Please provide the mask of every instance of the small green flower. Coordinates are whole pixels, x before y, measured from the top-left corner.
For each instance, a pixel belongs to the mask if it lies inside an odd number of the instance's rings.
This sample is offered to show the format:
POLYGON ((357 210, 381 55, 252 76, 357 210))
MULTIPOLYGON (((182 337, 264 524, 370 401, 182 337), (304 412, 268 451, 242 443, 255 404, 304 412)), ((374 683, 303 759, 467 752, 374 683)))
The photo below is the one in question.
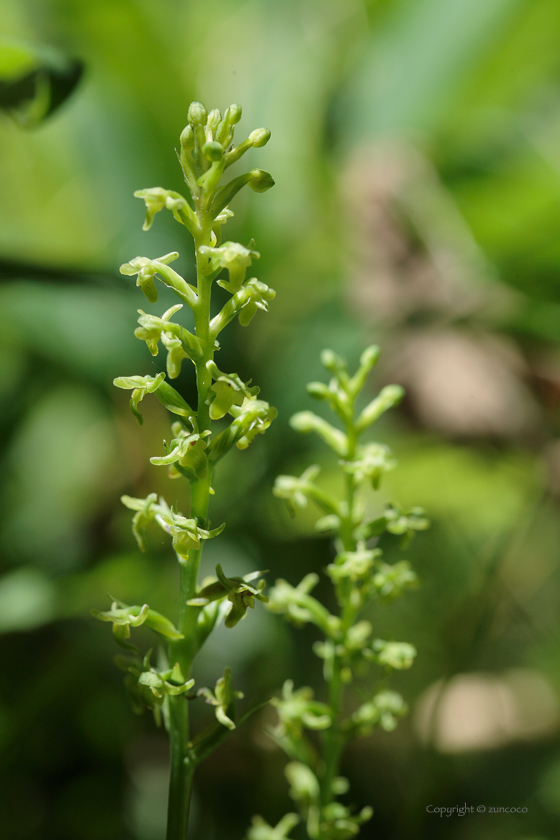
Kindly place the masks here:
POLYGON ((113 633, 115 640, 119 646, 134 651, 136 654, 138 651, 136 647, 128 643, 130 636, 130 626, 137 627, 146 621, 149 609, 147 603, 140 607, 120 608, 118 602, 114 601, 111 606, 111 610, 107 612, 103 612, 96 610, 92 610, 92 615, 100 620, 113 622, 113 633))
POLYGON ((145 201, 146 209, 146 219, 142 229, 146 231, 151 228, 155 215, 165 208, 171 210, 176 220, 185 225, 187 220, 191 223, 196 223, 194 214, 185 198, 177 192, 166 190, 160 187, 156 187, 135 191, 134 196, 145 201))
POLYGON ((133 704, 133 710, 139 715, 147 708, 152 710, 157 724, 161 722, 161 708, 167 696, 176 696, 186 693, 195 683, 194 679, 185 681, 177 662, 172 668, 159 671, 151 666, 151 650, 149 650, 143 660, 126 657, 116 657, 115 662, 120 669, 125 672, 125 686, 133 704))
POLYGON ((158 399, 168 410, 177 415, 189 418, 193 424, 196 416, 191 408, 176 390, 165 381, 165 374, 162 372, 155 377, 144 376, 119 377, 112 382, 115 386, 124 389, 132 389, 133 393, 130 403, 131 409, 141 425, 144 419, 136 407, 147 393, 154 393, 158 399))
POLYGON ((239 323, 243 326, 247 326, 259 309, 266 312, 268 311, 268 304, 276 295, 275 291, 255 278, 253 278, 246 283, 244 288, 250 293, 248 299, 239 312, 239 323))
POLYGON ((409 643, 401 642, 393 642, 376 639, 373 644, 373 652, 378 663, 394 670, 402 670, 410 668, 414 661, 417 652, 415 647, 409 643))
POLYGON ((160 498, 159 510, 156 514, 155 519, 162 529, 171 535, 173 547, 179 557, 186 561, 190 550, 200 548, 200 542, 214 537, 221 533, 226 524, 210 531, 201 528, 195 518, 188 519, 167 506, 164 500, 160 498))
POLYGON ((216 567, 216 578, 208 578, 204 582, 196 597, 187 602, 192 606, 205 606, 212 601, 227 598, 232 605, 224 623, 227 628, 235 626, 246 614, 248 608, 253 609, 255 599, 267 604, 269 598, 262 593, 266 585, 265 580, 260 580, 256 587, 250 585, 250 581, 260 577, 264 573, 259 571, 240 577, 226 578, 220 563, 216 567))
POLYGON ((269 610, 277 614, 283 614, 297 626, 301 626, 308 622, 314 623, 329 637, 338 635, 340 628, 340 620, 329 613, 327 609, 315 598, 309 594, 319 581, 318 575, 310 573, 301 580, 296 588, 283 579, 278 579, 270 592, 269 610))
POLYGON ((373 488, 378 490, 383 474, 386 472, 394 469, 397 464, 396 460, 391 457, 391 450, 384 444, 372 442, 358 448, 357 457, 351 461, 341 461, 343 468, 346 472, 354 475, 357 482, 363 482, 366 478, 370 480, 373 488))
POLYGON ((320 467, 317 465, 311 465, 302 474, 299 478, 294 476, 280 475, 276 477, 273 492, 276 497, 283 499, 290 503, 293 509, 298 508, 302 509, 306 507, 308 502, 308 495, 310 492, 310 486, 320 473, 320 467))
POLYGON ((212 376, 215 381, 211 388, 215 395, 210 405, 210 418, 213 420, 221 419, 225 414, 229 412, 232 406, 242 404, 244 399, 256 396, 260 390, 257 386, 249 387, 250 382, 244 383, 237 374, 227 374, 223 373, 219 370, 214 362, 211 359, 206 365, 212 376))
POLYGON ((408 561, 400 561, 392 565, 389 565, 384 563, 380 564, 378 572, 372 577, 372 584, 382 598, 386 600, 391 600, 401 595, 404 590, 416 587, 418 583, 417 575, 413 572, 408 561))
POLYGON ((130 627, 136 627, 144 624, 164 637, 174 641, 184 638, 183 636, 166 617, 149 608, 147 604, 141 606, 129 606, 118 601, 113 601, 110 611, 103 612, 96 610, 91 611, 94 617, 103 621, 112 622, 115 640, 120 646, 137 652, 136 648, 127 642, 130 637, 130 627))
POLYGON ((370 636, 372 631, 372 626, 370 622, 366 620, 361 620, 349 628, 346 633, 344 644, 345 649, 350 652, 362 650, 370 636))
POLYGON ((119 377, 113 380, 113 384, 117 387, 123 389, 132 389, 132 394, 130 402, 131 409, 141 426, 143 422, 143 417, 137 407, 147 393, 155 393, 159 389, 165 378, 165 374, 162 372, 153 377, 149 376, 141 376, 119 377))
POLYGON ((241 405, 232 405, 228 411, 234 418, 233 422, 215 438, 212 441, 209 447, 209 459, 214 462, 218 461, 234 444, 240 449, 244 449, 248 447, 257 434, 264 433, 268 428, 277 415, 277 410, 266 402, 253 397, 245 397, 241 405))
POLYGON ((223 677, 219 678, 216 683, 214 691, 208 688, 202 688, 198 691, 198 695, 204 697, 207 703, 215 707, 215 714, 219 723, 231 730, 235 729, 235 724, 233 720, 230 716, 234 709, 234 700, 243 698, 243 692, 235 691, 233 687, 231 672, 231 668, 225 668, 223 677))
POLYGON ((152 356, 157 356, 159 351, 159 341, 161 340, 162 334, 168 328, 172 315, 182 309, 182 304, 176 304, 165 311, 161 317, 146 313, 141 309, 137 310, 140 316, 138 320, 139 326, 135 331, 135 336, 139 339, 146 342, 148 348, 152 356))
POLYGON ((374 810, 370 807, 365 807, 357 814, 352 814, 349 808, 338 802, 331 802, 321 810, 321 828, 322 836, 330 840, 350 840, 358 835, 360 830, 360 826, 371 818, 374 810))
POLYGON ((378 723, 384 731, 391 731, 395 729, 398 723, 398 718, 407 714, 407 707, 401 695, 392 691, 383 691, 374 696, 372 700, 362 705, 353 713, 348 722, 347 728, 353 729, 360 735, 368 735, 378 723))
POLYGON ((282 726, 295 737, 301 737, 301 725, 313 730, 320 730, 330 727, 332 720, 332 713, 330 707, 324 703, 313 700, 313 690, 306 686, 293 692, 293 680, 287 680, 282 687, 282 698, 272 698, 271 702, 278 711, 282 726))
POLYGON ((160 266, 167 265, 179 257, 179 252, 171 252, 155 260, 144 257, 135 257, 129 262, 120 266, 120 273, 124 275, 131 276, 137 275, 137 281, 136 285, 140 287, 148 299, 152 303, 157 302, 158 298, 158 294, 154 279, 155 274, 159 271, 160 266))
POLYGON ((387 521, 386 529, 389 533, 402 536, 402 544, 406 545, 414 535, 416 531, 426 530, 429 526, 429 520, 425 517, 423 508, 419 507, 414 507, 407 511, 403 511, 396 503, 392 503, 387 507, 384 515, 387 521))
POLYGON ((145 499, 137 499, 127 496, 120 497, 124 505, 129 508, 136 511, 133 521, 133 532, 142 551, 146 551, 145 531, 150 522, 155 521, 167 533, 171 535, 174 548, 180 559, 187 559, 190 548, 200 548, 200 541, 215 537, 222 531, 225 525, 209 531, 199 526, 196 519, 187 519, 168 506, 162 497, 157 503, 157 497, 155 493, 150 495, 145 499))
POLYGON ((205 438, 210 434, 209 430, 200 434, 194 432, 189 434, 180 423, 172 423, 172 430, 174 437, 169 445, 166 444, 167 455, 149 458, 151 463, 158 466, 176 464, 193 474, 195 478, 202 478, 206 475, 208 467, 208 460, 205 452, 206 444, 205 438))
POLYGON ((125 495, 121 496, 121 502, 129 509, 136 511, 132 521, 132 530, 141 551, 145 552, 147 548, 145 533, 149 524, 154 520, 157 508, 157 493, 150 493, 146 499, 138 499, 125 495))
POLYGON ((245 397, 241 406, 232 406, 230 412, 234 417, 236 422, 243 431, 243 434, 237 439, 236 443, 237 449, 244 449, 248 447, 257 434, 262 434, 268 429, 272 422, 277 416, 277 409, 271 406, 266 401, 258 400, 255 396, 245 397))
POLYGON ((246 326, 254 316, 258 309, 267 311, 269 302, 275 298, 275 291, 255 278, 250 278, 231 298, 217 315, 210 321, 210 331, 212 336, 217 337, 222 330, 237 316, 241 325, 246 326))
POLYGON ((335 562, 327 567, 327 572, 333 581, 340 580, 344 578, 348 578, 352 581, 365 580, 370 576, 372 568, 376 559, 380 557, 382 553, 379 549, 368 550, 364 549, 360 549, 356 551, 348 551, 338 555, 335 559, 335 562))
POLYGON ((159 350, 159 344, 161 340, 168 352, 167 363, 168 376, 175 379, 180 373, 182 359, 187 358, 196 361, 201 355, 202 347, 198 338, 180 325, 170 320, 172 316, 182 308, 183 304, 177 304, 170 308, 160 317, 138 310, 140 316, 138 320, 139 326, 135 331, 135 336, 146 343, 152 355, 157 357, 159 350))
POLYGON ((219 280, 218 284, 232 294, 240 290, 244 282, 247 267, 251 265, 252 260, 260 257, 259 253, 243 246, 238 243, 227 241, 219 247, 200 246, 199 253, 209 258, 210 274, 225 267, 229 274, 229 281, 219 280))

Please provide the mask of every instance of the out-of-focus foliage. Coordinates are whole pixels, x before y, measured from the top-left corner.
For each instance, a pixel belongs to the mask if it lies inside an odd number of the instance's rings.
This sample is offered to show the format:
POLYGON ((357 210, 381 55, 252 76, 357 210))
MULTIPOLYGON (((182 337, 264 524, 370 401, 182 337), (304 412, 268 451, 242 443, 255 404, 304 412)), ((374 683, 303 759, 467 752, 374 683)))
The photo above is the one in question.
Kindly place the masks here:
POLYGON ((81 76, 83 67, 79 61, 68 59, 51 49, 37 48, 23 42, 0 39, 0 109, 11 116, 23 127, 33 127, 39 124, 57 109, 73 91, 81 76))
MULTIPOLYGON (((224 466, 213 519, 230 523, 219 547, 208 546, 207 569, 219 562, 238 576, 260 567, 295 584, 307 570, 320 573, 333 558, 329 542, 312 534, 312 517, 290 520, 270 492, 276 473, 299 473, 324 456, 287 427, 290 414, 310 407, 304 383, 319 376, 318 353, 329 345, 355 365, 362 347, 373 341, 385 350, 372 394, 388 381, 404 384, 408 398, 379 434, 399 458, 400 469, 387 475, 385 498, 371 497, 372 509, 393 498, 425 507, 434 525, 408 552, 423 586, 387 611, 367 615, 378 637, 411 639, 419 651, 416 668, 394 682, 413 710, 398 732, 361 741, 343 767, 358 805, 372 804, 376 813, 361 835, 404 840, 475 837, 479 840, 555 840, 560 810, 559 496, 560 475, 560 6, 553 0, 384 0, 192 0, 3 0, 0 17, 3 36, 83 60, 86 74, 72 94, 42 125, 25 132, 7 116, 0 120, 0 427, 2 447, 0 624, 4 649, 0 710, 0 835, 7 840, 155 840, 162 836, 167 766, 166 746, 147 717, 131 718, 105 633, 87 616, 109 591, 134 604, 148 590, 155 610, 174 609, 175 569, 163 542, 152 539, 148 560, 136 551, 119 495, 143 496, 164 480, 147 458, 161 451, 165 409, 147 404, 142 435, 128 412, 128 395, 111 387, 113 376, 139 372, 154 376, 160 367, 133 334, 140 292, 116 270, 131 258, 180 251, 180 273, 192 272, 192 256, 172 222, 158 215, 148 238, 142 234, 143 210, 131 193, 147 186, 182 190, 174 152, 190 100, 243 104, 243 125, 265 124, 273 137, 261 155, 278 184, 258 210, 249 195, 238 206, 230 236, 249 245, 249 229, 262 253, 258 277, 278 291, 268 317, 247 334, 240 329, 224 342, 233 369, 253 376, 280 415, 266 440, 224 466), (464 804, 527 807, 527 813, 438 818, 425 807, 464 804)), ((192 837, 242 837, 257 802, 273 826, 290 806, 282 775, 283 759, 262 731, 275 714, 269 709, 251 719, 199 771, 192 837)), ((266 699, 288 678, 320 688, 320 663, 287 630, 258 607, 232 631, 221 629, 208 647, 196 681, 213 683, 226 665, 234 665, 247 699, 266 699)), ((185 369, 179 385, 189 395, 193 375, 185 369)), ((324 464, 324 487, 338 481, 324 464)), ((162 294, 161 313, 173 302, 162 294)))

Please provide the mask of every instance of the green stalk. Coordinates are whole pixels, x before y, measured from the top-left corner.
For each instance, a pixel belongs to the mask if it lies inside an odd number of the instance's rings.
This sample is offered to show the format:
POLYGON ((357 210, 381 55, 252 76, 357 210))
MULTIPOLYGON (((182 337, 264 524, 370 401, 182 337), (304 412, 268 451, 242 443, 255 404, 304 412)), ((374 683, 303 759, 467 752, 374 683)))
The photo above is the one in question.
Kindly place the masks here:
MULTIPOLYGON (((333 781, 338 774, 341 754, 345 739, 341 726, 342 707, 344 696, 344 684, 342 680, 340 656, 334 654, 331 674, 328 683, 328 702, 333 714, 332 724, 324 733, 323 772, 320 782, 320 803, 322 808, 331 803, 334 798, 332 789, 333 781)), ((346 551, 355 551, 357 546, 353 533, 353 514, 356 483, 353 474, 346 474, 346 494, 347 516, 341 527, 341 540, 346 551)), ((346 424, 346 432, 348 443, 346 458, 351 461, 355 456, 357 437, 353 416, 355 407, 352 400, 352 413, 346 424)), ((354 620, 354 611, 347 597, 342 612, 342 630, 345 634, 354 620)))
POLYGON ((192 785, 195 764, 189 756, 189 724, 188 703, 183 696, 168 697, 169 707, 169 731, 171 747, 171 762, 168 807, 168 816, 166 840, 185 840, 187 835, 192 785))
MULTIPOLYGON (((186 840, 194 770, 196 765, 190 746, 190 735, 188 703, 184 696, 169 697, 169 719, 171 754, 168 811, 167 840, 186 840)), ((209 402, 212 379, 205 363, 213 358, 214 347, 209 335, 211 292, 211 282, 202 274, 198 249, 200 245, 210 244, 211 223, 200 208, 197 213, 201 231, 200 236, 195 239, 198 301, 194 308, 195 332, 203 347, 203 355, 196 365, 198 400, 198 422, 199 432, 210 430, 209 402)), ((194 658, 200 646, 197 631, 197 621, 200 609, 186 603, 197 594, 198 571, 202 552, 202 542, 200 548, 191 550, 186 561, 180 561, 180 598, 178 628, 185 638, 170 645, 170 662, 179 662, 185 681, 190 677, 194 658)), ((212 468, 210 464, 206 477, 191 482, 191 517, 202 521, 207 519, 212 475, 212 468)))

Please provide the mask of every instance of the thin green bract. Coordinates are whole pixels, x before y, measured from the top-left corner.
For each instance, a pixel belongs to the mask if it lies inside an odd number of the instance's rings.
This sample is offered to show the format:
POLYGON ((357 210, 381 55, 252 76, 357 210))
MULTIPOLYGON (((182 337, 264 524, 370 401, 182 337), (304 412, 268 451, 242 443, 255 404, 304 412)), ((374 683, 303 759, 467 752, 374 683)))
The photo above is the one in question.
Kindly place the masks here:
POLYGON ((260 193, 275 185, 269 173, 255 168, 222 184, 225 170, 251 148, 265 146, 271 134, 267 129, 257 129, 235 147, 234 130, 241 117, 241 106, 231 105, 222 115, 217 109, 208 113, 200 102, 192 102, 188 110, 188 123, 181 135, 179 158, 190 197, 157 186, 134 193, 146 206, 145 230, 149 230, 157 213, 167 208, 194 239, 196 262, 196 285, 191 284, 171 267, 180 254, 172 252, 155 259, 137 256, 121 267, 120 272, 135 279, 151 305, 157 303, 159 282, 172 290, 180 301, 160 315, 140 311, 136 335, 155 357, 162 347, 166 354, 166 371, 153 376, 126 375, 113 380, 116 387, 132 391, 130 406, 140 424, 143 420, 139 405, 147 395, 154 395, 174 417, 165 453, 154 455, 150 463, 167 467, 171 478, 185 477, 190 486, 190 511, 184 512, 152 492, 144 500, 123 495, 122 501, 133 513, 133 532, 141 550, 147 550, 146 531, 156 525, 169 535, 180 569, 178 617, 175 622, 151 609, 148 604, 130 606, 116 600, 107 612, 92 611, 95 617, 112 624, 115 641, 130 653, 116 658, 136 712, 151 709, 159 723, 162 719, 171 739, 171 762, 167 840, 186 840, 190 797, 195 767, 235 728, 235 700, 243 695, 233 687, 231 670, 227 667, 213 689, 204 686, 193 692, 191 673, 194 659, 219 620, 233 628, 258 601, 267 602, 260 571, 241 577, 229 577, 219 564, 214 577, 198 582, 198 571, 204 542, 219 536, 225 524, 212 527, 208 517, 213 475, 217 464, 234 446, 244 450, 274 419, 277 411, 258 396, 260 390, 235 374, 220 370, 214 360, 221 331, 236 318, 245 327, 259 310, 265 311, 276 293, 255 277, 247 277, 247 271, 259 253, 237 242, 223 241, 222 228, 233 214, 228 205, 244 185, 260 193), (202 697, 214 708, 215 722, 194 737, 190 730, 187 698, 202 697), (155 667, 150 651, 141 656, 131 639, 131 629, 144 624, 152 630, 163 647, 155 667), (177 378, 185 361, 196 368, 197 404, 193 406, 168 382, 177 378), (211 294, 214 280, 231 295, 219 313, 211 317, 211 294), (192 312, 190 329, 174 318, 185 307, 192 312))

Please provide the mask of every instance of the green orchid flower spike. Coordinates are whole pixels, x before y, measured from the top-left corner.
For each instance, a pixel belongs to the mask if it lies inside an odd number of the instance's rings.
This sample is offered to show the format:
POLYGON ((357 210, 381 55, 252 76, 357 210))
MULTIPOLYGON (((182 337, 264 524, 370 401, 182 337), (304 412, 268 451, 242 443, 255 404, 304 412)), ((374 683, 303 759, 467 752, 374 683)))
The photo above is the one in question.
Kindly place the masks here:
POLYGON ((233 215, 228 205, 246 185, 259 194, 275 185, 268 172, 255 168, 223 181, 226 170, 252 148, 263 148, 271 137, 268 129, 258 128, 235 146, 234 133, 243 113, 239 105, 209 112, 199 101, 189 105, 186 126, 181 134, 178 155, 186 186, 185 194, 155 186, 134 193, 145 204, 144 230, 150 230, 159 212, 169 211, 191 236, 197 276, 186 280, 172 266, 180 251, 172 251, 156 259, 137 255, 121 266, 121 274, 135 279, 150 304, 157 304, 159 283, 174 293, 179 301, 162 313, 140 310, 135 335, 155 358, 163 347, 166 369, 151 375, 125 375, 113 380, 117 388, 132 390, 130 406, 139 423, 143 421, 138 406, 147 395, 153 394, 172 416, 170 440, 150 460, 154 466, 166 466, 170 477, 189 482, 189 510, 183 513, 153 492, 142 498, 124 495, 121 502, 133 512, 132 531, 141 551, 148 550, 147 529, 158 527, 168 536, 179 562, 178 613, 174 623, 145 605, 128 607, 116 601, 109 612, 93 612, 98 619, 112 623, 116 642, 136 653, 129 641, 131 629, 143 624, 156 632, 163 645, 157 658, 174 664, 172 668, 150 666, 149 656, 121 663, 134 709, 151 708, 168 730, 171 746, 171 764, 167 840, 186 840, 190 795, 195 767, 233 727, 233 702, 241 693, 233 691, 229 668, 217 681, 215 689, 199 692, 214 708, 219 723, 197 734, 190 731, 188 693, 194 659, 212 630, 221 620, 231 629, 259 602, 267 603, 260 572, 239 577, 226 577, 219 565, 213 580, 198 582, 198 573, 204 542, 218 536, 226 525, 212 526, 208 515, 215 467, 233 446, 243 450, 270 426, 277 413, 266 401, 257 398, 260 389, 242 381, 236 373, 223 373, 214 361, 220 332, 236 319, 245 327, 259 311, 266 312, 276 293, 256 277, 247 278, 247 270, 259 256, 253 246, 222 240, 223 227, 233 215), (194 365, 197 393, 194 406, 168 381, 177 379, 184 365, 194 365), (216 314, 211 305, 214 280, 229 294, 226 302, 216 314))
MULTIPOLYGON (((383 539, 398 535, 403 546, 429 523, 420 507, 404 512, 397 504, 381 505, 383 512, 371 518, 359 491, 364 484, 377 491, 385 474, 397 465, 386 443, 360 441, 362 434, 377 420, 404 397, 401 387, 389 384, 359 412, 355 405, 380 354, 377 347, 368 347, 361 356, 357 371, 351 376, 343 359, 329 349, 322 352, 321 360, 332 376, 329 383, 313 382, 308 385, 309 396, 325 402, 336 417, 333 424, 308 409, 295 414, 290 421, 296 432, 316 434, 333 452, 340 468, 342 491, 338 497, 321 485, 319 466, 309 466, 299 477, 279 475, 273 493, 287 503, 292 515, 312 502, 321 514, 316 529, 333 535, 336 555, 324 570, 332 583, 339 614, 330 612, 311 592, 320 580, 317 574, 307 574, 297 586, 280 579, 271 590, 268 608, 297 626, 312 623, 323 636, 313 644, 313 651, 323 662, 323 673, 326 684, 325 697, 315 699, 310 687, 295 688, 292 681, 285 682, 281 697, 272 701, 278 713, 278 724, 268 732, 290 759, 285 769, 290 795, 297 807, 309 840, 349 840, 358 834, 362 824, 371 818, 373 811, 368 805, 357 813, 336 799, 348 791, 348 782, 338 775, 343 749, 352 737, 368 735, 377 727, 391 732, 407 710, 402 696, 387 689, 375 692, 366 686, 372 670, 382 683, 392 671, 410 669, 417 653, 414 646, 406 642, 373 638, 374 624, 359 614, 364 610, 373 619, 372 607, 387 603, 417 585, 417 577, 406 560, 391 565, 383 561, 383 539), (358 684, 359 703, 349 697, 351 686, 358 684)), ((245 840, 271 840, 279 835, 287 837, 296 824, 290 812, 274 829, 260 817, 255 818, 245 840)))

